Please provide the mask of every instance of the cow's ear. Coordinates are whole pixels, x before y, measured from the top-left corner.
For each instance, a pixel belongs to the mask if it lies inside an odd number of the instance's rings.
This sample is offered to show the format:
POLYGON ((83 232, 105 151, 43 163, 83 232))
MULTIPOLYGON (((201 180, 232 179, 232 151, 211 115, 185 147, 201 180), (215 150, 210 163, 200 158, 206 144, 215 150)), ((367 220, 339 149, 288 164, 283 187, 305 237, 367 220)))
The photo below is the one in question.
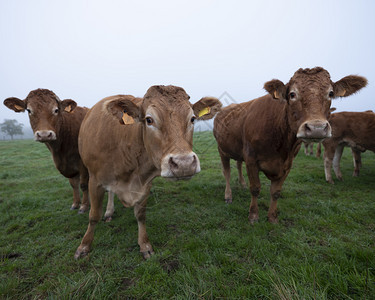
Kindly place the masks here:
POLYGON ((128 125, 133 124, 140 121, 140 114, 141 110, 135 101, 135 97, 128 95, 120 95, 113 99, 109 100, 104 104, 108 112, 115 118, 123 125, 128 125))
POLYGON ((366 78, 361 76, 350 75, 341 79, 333 84, 334 94, 334 98, 340 97, 344 97, 349 96, 357 92, 361 89, 366 86, 368 82, 366 78))
POLYGON ((222 104, 217 98, 211 97, 204 97, 194 104, 192 107, 195 115, 198 120, 207 120, 212 118, 221 110, 222 104))
POLYGON ((264 84, 264 89, 275 99, 285 100, 286 98, 286 87, 283 82, 279 81, 281 80, 274 79, 270 81, 269 81, 264 84))
POLYGON ((73 111, 76 108, 77 104, 74 100, 68 99, 66 99, 60 102, 61 107, 61 111, 62 110, 69 113, 73 111))
POLYGON ((12 97, 4 100, 4 105, 8 107, 10 109, 15 111, 16 112, 24 112, 26 108, 26 105, 25 100, 22 100, 18 98, 12 97))

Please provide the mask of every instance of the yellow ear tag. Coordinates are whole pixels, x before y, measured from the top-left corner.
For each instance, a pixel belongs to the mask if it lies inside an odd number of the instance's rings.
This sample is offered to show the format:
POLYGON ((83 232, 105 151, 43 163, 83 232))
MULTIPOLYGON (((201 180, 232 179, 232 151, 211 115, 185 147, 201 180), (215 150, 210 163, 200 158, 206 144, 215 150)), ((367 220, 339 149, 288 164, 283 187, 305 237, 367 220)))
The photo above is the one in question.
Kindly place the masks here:
POLYGON ((66 109, 63 109, 67 112, 71 112, 71 105, 70 105, 64 108, 66 109))
POLYGON ((24 108, 16 104, 15 103, 14 108, 15 108, 20 111, 24 110, 24 108))
POLYGON ((124 124, 128 125, 133 124, 135 123, 134 119, 126 113, 123 113, 122 119, 124 123, 124 124))
POLYGON ((199 112, 198 117, 201 117, 205 115, 210 113, 211 109, 210 107, 207 107, 203 109, 199 112))

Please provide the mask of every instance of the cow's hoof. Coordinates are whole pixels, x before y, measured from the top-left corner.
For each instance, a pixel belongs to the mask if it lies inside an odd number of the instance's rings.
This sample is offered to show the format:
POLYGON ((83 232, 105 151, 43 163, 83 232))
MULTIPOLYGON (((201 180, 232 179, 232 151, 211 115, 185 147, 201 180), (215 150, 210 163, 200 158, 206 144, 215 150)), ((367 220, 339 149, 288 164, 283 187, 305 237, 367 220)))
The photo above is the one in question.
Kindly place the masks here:
POLYGON ((228 204, 231 204, 232 202, 232 198, 225 198, 225 202, 228 204))
POLYGON ((112 217, 110 216, 106 217, 105 215, 104 218, 104 222, 106 222, 107 223, 112 221, 112 217))
POLYGON ((79 209, 78 214, 82 214, 88 211, 89 209, 89 207, 81 205, 79 209))
POLYGON ((145 260, 149 259, 153 254, 154 256, 154 252, 153 250, 149 250, 147 251, 141 252, 142 255, 145 260))
POLYGON ((278 218, 270 217, 268 217, 268 221, 272 224, 278 224, 278 218))
POLYGON ((76 260, 84 257, 89 253, 89 248, 87 246, 81 247, 83 246, 79 246, 75 253, 74 257, 76 260))
POLYGON ((74 210, 79 208, 79 205, 77 205, 73 204, 70 209, 70 210, 74 210))
POLYGON ((258 216, 254 214, 250 214, 248 218, 251 225, 253 225, 259 221, 259 217, 258 216))

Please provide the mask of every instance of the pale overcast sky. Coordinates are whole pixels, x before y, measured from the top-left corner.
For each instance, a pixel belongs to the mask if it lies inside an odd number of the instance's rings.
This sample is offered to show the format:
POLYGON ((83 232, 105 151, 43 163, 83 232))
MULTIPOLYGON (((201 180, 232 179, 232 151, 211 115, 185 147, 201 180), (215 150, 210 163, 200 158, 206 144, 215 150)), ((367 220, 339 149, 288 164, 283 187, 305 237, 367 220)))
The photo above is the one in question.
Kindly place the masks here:
POLYGON ((30 91, 39 88, 52 89, 61 99, 72 98, 80 105, 90 107, 106 96, 117 94, 130 94, 143 97, 149 86, 157 84, 182 86, 191 97, 193 104, 203 96, 219 96, 226 92, 237 102, 247 101, 265 94, 263 83, 276 77, 286 83, 298 68, 322 66, 330 72, 332 80, 336 81, 347 75, 356 74, 368 77, 369 86, 356 95, 334 101, 332 105, 339 110, 362 111, 375 108, 375 1, 370 0, 342 1, 337 0, 229 1, 132 1, 110 0, 96 1, 68 0, 0 0, 0 123, 6 118, 15 119, 29 127, 27 113, 16 114, 2 104, 3 100, 13 96, 24 99, 30 91))

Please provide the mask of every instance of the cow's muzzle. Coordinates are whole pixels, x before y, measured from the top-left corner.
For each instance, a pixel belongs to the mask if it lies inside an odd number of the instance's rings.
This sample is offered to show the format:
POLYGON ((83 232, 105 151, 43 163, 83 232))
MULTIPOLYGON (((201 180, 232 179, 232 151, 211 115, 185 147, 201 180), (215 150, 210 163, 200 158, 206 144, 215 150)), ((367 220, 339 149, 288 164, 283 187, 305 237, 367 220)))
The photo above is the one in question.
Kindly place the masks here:
POLYGON ((305 142, 319 142, 325 139, 326 138, 330 138, 332 134, 331 133, 331 127, 328 121, 326 120, 310 120, 312 121, 307 121, 302 124, 299 128, 297 134, 297 138, 301 139, 305 142))
POLYGON ((35 132, 34 135, 35 140, 41 142, 47 142, 56 140, 56 134, 54 131, 50 130, 39 130, 35 132))
POLYGON ((185 179, 189 179, 196 174, 200 172, 200 164, 199 160, 197 156, 194 152, 191 152, 187 154, 169 154, 165 156, 162 160, 161 169, 161 176, 167 178, 178 180, 185 179))

